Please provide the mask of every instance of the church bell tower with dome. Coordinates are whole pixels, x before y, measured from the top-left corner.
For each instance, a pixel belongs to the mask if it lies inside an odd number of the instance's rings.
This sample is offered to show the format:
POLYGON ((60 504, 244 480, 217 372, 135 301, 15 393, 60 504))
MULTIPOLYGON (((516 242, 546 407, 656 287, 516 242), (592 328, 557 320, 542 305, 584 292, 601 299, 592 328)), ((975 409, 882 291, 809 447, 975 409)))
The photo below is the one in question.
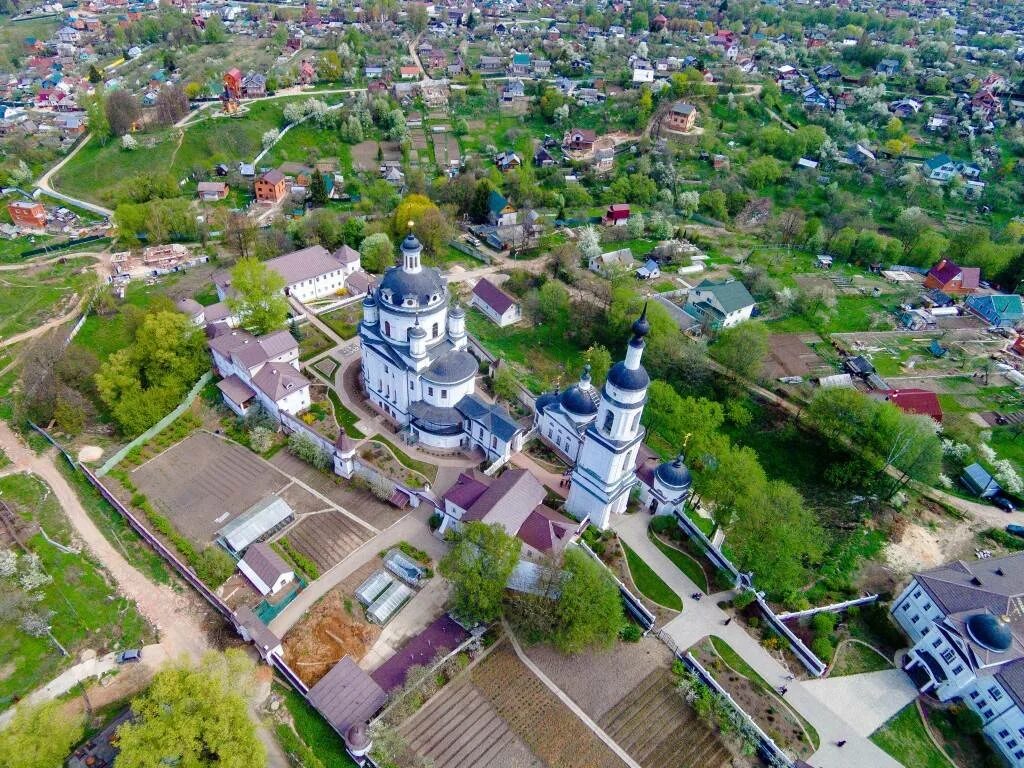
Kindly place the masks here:
POLYGON ((565 509, 578 519, 589 517, 592 524, 603 530, 609 527, 611 515, 624 513, 632 489, 638 482, 635 470, 636 458, 646 431, 640 423, 650 381, 649 375, 640 362, 650 329, 646 304, 642 313, 632 326, 633 335, 628 344, 625 360, 616 363, 609 371, 600 395, 596 415, 586 429, 571 475, 571 486, 565 509))

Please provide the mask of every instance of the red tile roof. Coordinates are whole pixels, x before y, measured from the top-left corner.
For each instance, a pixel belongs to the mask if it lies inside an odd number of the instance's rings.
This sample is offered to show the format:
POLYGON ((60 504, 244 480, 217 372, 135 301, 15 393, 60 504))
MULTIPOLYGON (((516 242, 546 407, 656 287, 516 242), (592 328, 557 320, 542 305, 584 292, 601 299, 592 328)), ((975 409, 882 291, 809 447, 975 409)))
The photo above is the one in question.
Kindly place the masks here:
POLYGON ((909 388, 889 390, 884 393, 886 399, 907 413, 926 415, 941 423, 943 413, 936 393, 921 389, 909 388))

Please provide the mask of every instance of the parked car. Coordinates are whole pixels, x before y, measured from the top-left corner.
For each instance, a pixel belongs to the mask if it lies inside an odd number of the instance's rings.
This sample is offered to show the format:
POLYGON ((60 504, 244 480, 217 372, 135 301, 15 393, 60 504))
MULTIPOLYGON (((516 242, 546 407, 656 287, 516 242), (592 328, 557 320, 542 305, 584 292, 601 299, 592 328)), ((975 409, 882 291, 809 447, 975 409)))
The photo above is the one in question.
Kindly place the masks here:
POLYGON ((1005 527, 1006 532, 1015 535, 1019 537, 1024 538, 1024 526, 1016 524, 1010 524, 1005 527))
POLYGON ((1015 511, 1015 508, 1012 502, 1009 498, 1002 494, 998 493, 991 497, 991 501, 993 504, 1007 513, 1011 513, 1015 511))
POLYGON ((116 662, 120 664, 141 662, 142 658, 142 649, 130 649, 120 652, 115 658, 116 662))
POLYGON ((476 238, 472 236, 465 236, 465 241, 472 246, 477 247, 481 245, 480 241, 476 238))

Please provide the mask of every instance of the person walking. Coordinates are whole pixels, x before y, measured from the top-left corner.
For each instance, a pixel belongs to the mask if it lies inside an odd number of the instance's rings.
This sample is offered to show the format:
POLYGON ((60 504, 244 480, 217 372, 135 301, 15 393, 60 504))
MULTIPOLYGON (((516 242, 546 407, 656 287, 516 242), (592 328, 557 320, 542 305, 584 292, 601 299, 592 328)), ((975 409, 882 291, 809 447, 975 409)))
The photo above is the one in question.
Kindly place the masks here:
POLYGON ((728 626, 731 622, 732 621, 732 617, 729 617, 723 622, 724 626, 728 626))
POLYGON ((840 740, 836 742, 836 746, 840 748, 841 748, 845 745, 846 741, 845 738, 844 740, 840 740))

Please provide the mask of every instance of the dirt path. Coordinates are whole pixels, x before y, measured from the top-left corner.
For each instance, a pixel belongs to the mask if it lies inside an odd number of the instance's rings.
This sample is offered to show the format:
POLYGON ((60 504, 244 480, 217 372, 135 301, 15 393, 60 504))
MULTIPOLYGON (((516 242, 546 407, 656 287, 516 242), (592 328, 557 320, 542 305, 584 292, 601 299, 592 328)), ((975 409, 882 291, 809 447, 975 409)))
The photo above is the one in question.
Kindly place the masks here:
POLYGON ((416 49, 422 37, 422 33, 411 40, 408 47, 409 52, 416 66, 420 73, 421 77, 426 78, 426 72, 422 65, 420 58, 416 49))
POLYGON ((159 632, 160 644, 171 658, 183 655, 196 659, 213 647, 209 642, 202 620, 190 599, 192 595, 190 591, 182 595, 176 594, 170 587, 153 583, 131 565, 106 539, 84 509, 77 495, 54 464, 52 452, 38 456, 28 449, 6 422, 0 422, 0 445, 12 461, 14 469, 35 474, 50 486, 80 539, 110 574, 122 595, 136 603, 139 610, 159 632))

